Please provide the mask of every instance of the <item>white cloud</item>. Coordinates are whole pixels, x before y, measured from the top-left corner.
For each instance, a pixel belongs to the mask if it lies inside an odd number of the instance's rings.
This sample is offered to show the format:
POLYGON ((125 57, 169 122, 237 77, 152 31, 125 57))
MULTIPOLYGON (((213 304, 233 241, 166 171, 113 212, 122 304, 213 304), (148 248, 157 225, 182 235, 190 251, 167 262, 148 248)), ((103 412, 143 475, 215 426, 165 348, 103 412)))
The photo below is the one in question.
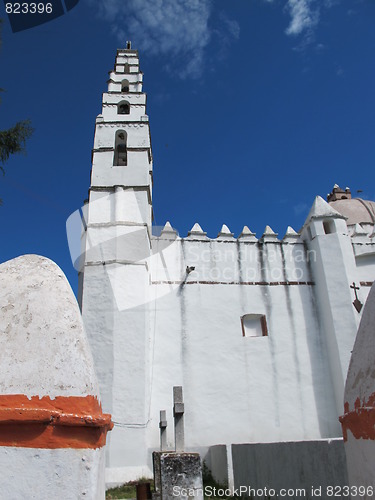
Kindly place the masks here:
POLYGON ((318 8, 313 9, 314 0, 288 0, 286 7, 290 14, 291 20, 286 32, 289 35, 299 35, 304 32, 308 32, 315 28, 318 23, 319 19, 319 12, 318 8))
MULTIPOLYGON (((134 47, 148 55, 157 57, 169 72, 182 78, 200 78, 208 63, 208 46, 216 48, 210 54, 210 59, 224 59, 227 55, 229 46, 239 38, 240 27, 238 22, 229 18, 225 12, 220 12, 214 0, 86 0, 95 6, 99 16, 110 24, 110 30, 116 37, 121 46, 125 46, 126 40, 131 40, 134 47)), ((296 50, 302 50, 313 41, 315 29, 319 21, 320 10, 338 4, 342 0, 284 0, 284 10, 290 15, 290 21, 285 33, 290 36, 302 36, 302 43, 296 50)), ((269 3, 275 3, 275 0, 260 0, 269 3)), ((228 9, 230 13, 230 1, 228 9)))
POLYGON ((287 0, 285 6, 285 10, 289 13, 291 18, 289 25, 286 30, 286 34, 294 36, 303 35, 303 40, 301 45, 299 48, 303 50, 309 44, 314 41, 315 30, 319 22, 321 11, 334 7, 340 4, 342 0, 287 0))
MULTIPOLYGON (((164 66, 172 72, 177 73, 182 78, 198 78, 203 71, 205 51, 213 35, 208 23, 213 11, 212 0, 89 0, 97 6, 99 15, 110 23, 112 32, 124 47, 126 40, 131 40, 134 47, 152 56, 164 56, 164 66)), ((226 39, 238 37, 239 24, 226 18, 221 27, 226 39)))

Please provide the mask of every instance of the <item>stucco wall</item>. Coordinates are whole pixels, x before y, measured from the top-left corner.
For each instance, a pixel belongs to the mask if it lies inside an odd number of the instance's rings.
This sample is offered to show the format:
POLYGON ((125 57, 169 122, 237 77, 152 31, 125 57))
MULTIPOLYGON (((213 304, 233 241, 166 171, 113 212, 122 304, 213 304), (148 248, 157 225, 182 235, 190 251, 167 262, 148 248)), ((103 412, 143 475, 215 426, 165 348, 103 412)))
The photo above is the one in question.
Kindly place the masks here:
POLYGON ((1 366, 0 383, 0 404, 2 424, 0 450, 0 497, 6 499, 41 498, 68 499, 87 498, 99 500, 104 498, 104 443, 95 442, 95 436, 89 440, 91 427, 79 426, 73 418, 89 419, 93 425, 96 419, 103 420, 103 415, 92 406, 85 410, 85 401, 100 397, 92 357, 76 300, 68 282, 60 268, 50 260, 37 255, 24 255, 0 265, 0 278, 2 285, 0 291, 0 362, 1 366), (72 429, 72 434, 63 431, 72 429), (60 425, 60 419, 66 424, 60 425))
MULTIPOLYGON (((183 385, 186 404, 185 422, 188 447, 209 446, 220 442, 269 441, 295 439, 314 439, 341 435, 334 404, 330 375, 316 312, 310 274, 303 245, 259 244, 188 240, 176 242, 163 253, 164 266, 151 266, 151 294, 161 296, 160 287, 166 294, 150 307, 151 334, 151 348, 153 362, 151 416, 156 415, 161 408, 166 409, 168 421, 172 421, 171 406, 172 385, 183 385), (241 316, 249 313, 264 314, 267 320, 268 336, 252 338, 242 336, 241 316), (285 258, 285 252, 298 252, 301 260, 285 258), (300 273, 302 284, 291 283, 295 270, 300 273), (186 277, 186 265, 195 266, 195 270, 186 277), (254 280, 245 280, 246 275, 252 275, 254 280)), ((150 428, 150 442, 158 444, 158 430, 150 428)))
POLYGON ((8 499, 33 499, 37 500, 50 499, 76 500, 80 499, 101 500, 105 498, 104 457, 103 451, 80 449, 57 449, 53 450, 9 447, 1 447, 0 452, 1 488, 1 498, 8 499))

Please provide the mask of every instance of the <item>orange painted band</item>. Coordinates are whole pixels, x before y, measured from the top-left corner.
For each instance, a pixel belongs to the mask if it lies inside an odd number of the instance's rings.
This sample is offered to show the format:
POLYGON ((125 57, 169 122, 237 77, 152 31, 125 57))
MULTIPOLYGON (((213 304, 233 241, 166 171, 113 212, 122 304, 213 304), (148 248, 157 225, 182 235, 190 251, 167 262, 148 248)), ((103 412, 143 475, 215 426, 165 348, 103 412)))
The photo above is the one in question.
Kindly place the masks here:
POLYGON ((360 439, 375 440, 375 393, 368 400, 361 405, 359 398, 358 397, 354 404, 354 410, 349 411, 349 403, 344 404, 345 413, 343 416, 339 417, 342 427, 344 441, 346 442, 348 430, 350 430, 355 439, 360 439))
POLYGON ((111 420, 111 415, 102 413, 101 406, 96 397, 92 396, 81 397, 69 396, 71 397, 59 396, 54 399, 45 396, 41 398, 34 396, 29 399, 24 395, 0 395, 0 446, 9 446, 35 448, 98 448, 105 445, 107 432, 113 428, 113 424, 111 420))

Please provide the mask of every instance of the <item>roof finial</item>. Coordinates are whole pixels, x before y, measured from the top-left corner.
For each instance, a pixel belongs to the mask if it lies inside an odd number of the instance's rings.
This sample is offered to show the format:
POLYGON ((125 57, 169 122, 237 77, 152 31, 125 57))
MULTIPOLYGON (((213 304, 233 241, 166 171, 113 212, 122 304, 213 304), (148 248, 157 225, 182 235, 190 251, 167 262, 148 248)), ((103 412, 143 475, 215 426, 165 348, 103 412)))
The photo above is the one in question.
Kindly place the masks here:
POLYGON ((126 44, 127 51, 128 50, 132 49, 131 48, 131 41, 127 41, 126 44))

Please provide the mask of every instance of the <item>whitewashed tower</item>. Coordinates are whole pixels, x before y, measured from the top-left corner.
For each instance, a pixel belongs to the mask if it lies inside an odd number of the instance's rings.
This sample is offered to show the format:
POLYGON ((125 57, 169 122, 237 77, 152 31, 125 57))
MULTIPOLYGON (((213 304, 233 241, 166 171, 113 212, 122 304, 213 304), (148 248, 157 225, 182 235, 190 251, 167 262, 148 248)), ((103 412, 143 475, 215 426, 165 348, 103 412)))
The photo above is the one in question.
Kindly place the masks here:
POLYGON ((339 213, 319 196, 317 196, 307 218, 302 232, 302 236, 312 256, 310 263, 313 275, 315 279, 316 294, 320 319, 325 335, 328 356, 335 396, 335 400, 338 416, 342 410, 345 380, 348 369, 351 353, 359 323, 359 316, 352 304, 354 296, 350 285, 357 280, 357 272, 355 258, 353 251, 351 238, 345 221, 346 217, 339 213))
POLYGON ((122 481, 127 477, 150 474, 145 468, 147 451, 145 436, 149 414, 149 359, 148 352, 149 338, 148 313, 145 305, 148 301, 149 272, 147 262, 150 252, 152 213, 152 156, 148 118, 146 114, 146 95, 142 90, 143 75, 139 67, 138 53, 128 41, 127 48, 118 50, 114 70, 109 73, 108 91, 103 94, 102 113, 96 118, 90 193, 85 216, 87 228, 83 240, 85 250, 81 270, 81 287, 82 314, 93 352, 95 366, 100 384, 103 408, 112 414, 115 427, 109 443, 107 455, 107 483, 122 481))

